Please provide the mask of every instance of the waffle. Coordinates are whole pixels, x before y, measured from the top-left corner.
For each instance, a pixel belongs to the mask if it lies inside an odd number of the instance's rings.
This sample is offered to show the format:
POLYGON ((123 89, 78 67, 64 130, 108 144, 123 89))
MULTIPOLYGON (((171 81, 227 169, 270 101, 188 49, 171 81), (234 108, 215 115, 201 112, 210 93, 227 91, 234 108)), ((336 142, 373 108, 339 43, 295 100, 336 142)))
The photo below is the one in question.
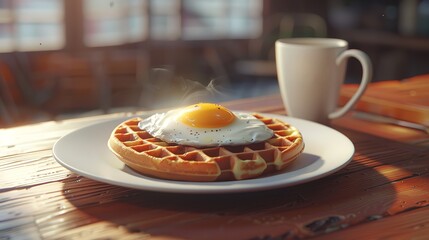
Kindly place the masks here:
POLYGON ((274 136, 266 141, 245 145, 199 148, 168 143, 152 136, 137 126, 142 119, 137 117, 127 120, 119 125, 114 129, 108 142, 109 147, 114 154, 128 166, 141 174, 164 179, 188 181, 223 181, 255 178, 272 174, 284 169, 301 154, 304 148, 304 144, 301 133, 292 126, 277 119, 268 118, 258 114, 252 114, 275 132, 274 136))

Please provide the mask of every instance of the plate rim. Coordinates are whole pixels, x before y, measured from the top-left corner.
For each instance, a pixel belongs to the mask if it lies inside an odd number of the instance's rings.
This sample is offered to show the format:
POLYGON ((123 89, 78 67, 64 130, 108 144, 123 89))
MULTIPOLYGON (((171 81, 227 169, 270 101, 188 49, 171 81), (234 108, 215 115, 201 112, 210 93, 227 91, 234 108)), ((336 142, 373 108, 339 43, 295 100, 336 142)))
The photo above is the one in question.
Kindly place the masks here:
MULTIPOLYGON (((328 126, 319 123, 278 114, 251 112, 265 116, 279 119, 288 123, 289 121, 313 125, 320 128, 324 128, 335 133, 345 141, 351 149, 348 157, 339 165, 327 171, 291 182, 278 181, 270 182, 266 181, 275 177, 279 177, 289 172, 286 172, 270 176, 252 179, 221 182, 190 182, 167 180, 154 178, 141 175, 138 177, 144 180, 154 181, 163 185, 167 184, 167 187, 153 186, 146 184, 129 183, 115 179, 108 179, 98 176, 93 173, 86 171, 89 169, 80 169, 75 166, 70 165, 70 161, 62 159, 61 153, 58 153, 59 147, 65 141, 86 130, 102 126, 107 124, 113 126, 112 129, 105 130, 110 134, 117 125, 126 120, 135 117, 144 117, 154 113, 150 113, 127 116, 121 116, 106 120, 99 121, 74 130, 59 138, 54 144, 52 148, 52 153, 54 158, 60 165, 73 172, 93 180, 113 185, 141 190, 160 192, 195 194, 195 193, 206 194, 232 193, 261 191, 293 186, 316 180, 327 176, 343 168, 351 162, 355 152, 355 148, 353 142, 346 136, 342 133, 328 126), (225 187, 226 182, 229 185, 237 185, 240 187, 225 187), (206 188, 195 188, 195 186, 205 186, 206 188), (212 187, 220 183, 224 183, 216 187, 212 187), (268 185, 261 184, 268 182, 268 185)), ((107 143, 107 138, 103 145, 105 149, 111 153, 112 157, 119 161, 109 149, 107 143)), ((108 166, 112 169, 116 169, 108 163, 104 165, 108 166)), ((304 143, 306 143, 305 135, 303 133, 304 143)), ((304 148, 303 155, 306 151, 306 148, 304 148)), ((296 126, 292 122, 291 126, 296 126)), ((249 112, 247 111, 239 111, 242 112, 249 112)), ((297 127, 298 130, 303 130, 297 127)), ((120 162, 127 168, 126 165, 120 162)))

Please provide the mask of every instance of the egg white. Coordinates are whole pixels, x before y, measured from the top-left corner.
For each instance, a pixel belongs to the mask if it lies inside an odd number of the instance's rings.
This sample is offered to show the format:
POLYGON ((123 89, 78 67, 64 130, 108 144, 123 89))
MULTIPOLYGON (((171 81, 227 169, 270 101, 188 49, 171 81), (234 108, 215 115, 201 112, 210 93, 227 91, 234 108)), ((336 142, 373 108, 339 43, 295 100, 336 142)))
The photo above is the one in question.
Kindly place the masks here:
POLYGON ((273 136, 273 131, 266 126, 262 121, 249 114, 241 112, 234 112, 236 119, 230 124, 226 126, 217 128, 199 128, 186 125, 179 121, 180 114, 180 110, 172 110, 167 112, 155 114, 141 121, 138 126, 153 136, 169 143, 199 147, 249 144, 257 142, 265 141, 273 136))

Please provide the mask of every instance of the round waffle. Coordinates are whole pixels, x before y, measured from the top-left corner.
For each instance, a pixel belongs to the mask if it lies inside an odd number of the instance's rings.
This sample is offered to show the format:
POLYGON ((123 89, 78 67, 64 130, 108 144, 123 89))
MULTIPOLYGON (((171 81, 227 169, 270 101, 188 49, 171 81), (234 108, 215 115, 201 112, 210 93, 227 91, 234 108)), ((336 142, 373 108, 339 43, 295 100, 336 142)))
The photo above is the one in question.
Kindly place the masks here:
POLYGON ((114 154, 129 167, 142 174, 164 179, 190 181, 223 181, 255 178, 277 172, 282 170, 298 157, 304 148, 304 144, 301 133, 294 127, 277 119, 265 117, 258 114, 252 114, 267 126, 274 131, 273 137, 263 142, 245 145, 199 148, 168 143, 154 137, 137 126, 142 119, 137 117, 127 120, 119 125, 114 129, 108 142, 109 147, 114 154))

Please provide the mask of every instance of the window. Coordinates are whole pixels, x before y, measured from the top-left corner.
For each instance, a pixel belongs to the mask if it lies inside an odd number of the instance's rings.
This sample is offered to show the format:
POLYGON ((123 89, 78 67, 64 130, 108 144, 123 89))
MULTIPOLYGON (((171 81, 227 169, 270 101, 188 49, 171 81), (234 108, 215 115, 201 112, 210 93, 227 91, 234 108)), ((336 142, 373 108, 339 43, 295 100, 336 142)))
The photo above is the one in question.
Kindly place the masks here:
POLYGON ((40 0, 36 1, 26 0, 15 1, 7 0, 0 0, 0 52, 21 51, 48 50, 62 49, 65 43, 64 24, 63 1, 57 0, 40 0))
POLYGON ((84 8, 85 24, 85 42, 89 46, 111 45, 147 39, 162 40, 200 40, 246 38, 258 37, 262 30, 262 0, 150 0, 118 1, 94 0, 85 0, 84 8))
POLYGON ((143 41, 151 39, 168 41, 173 40, 243 39, 257 37, 262 31, 262 14, 263 0, 71 0, 67 3, 63 0, 0 0, 0 52, 23 51, 57 50, 65 47, 66 43, 75 46, 91 47, 106 46, 111 46, 143 41), (75 29, 77 24, 80 31, 73 30, 73 36, 66 40, 66 30, 75 29))
POLYGON ((121 44, 140 41, 146 38, 147 32, 147 20, 146 0, 123 0, 119 1, 93 0, 85 0, 83 5, 84 17, 84 41, 86 46, 104 46, 121 44))
POLYGON ((151 20, 150 35, 150 39, 161 40, 176 40, 180 38, 181 29, 180 8, 180 0, 151 0, 150 3, 151 8, 150 9, 151 20))
POLYGON ((184 14, 183 39, 187 39, 191 40, 198 39, 218 39, 222 38, 226 39, 231 38, 251 38, 256 37, 262 32, 262 2, 259 0, 201 0, 184 0, 184 14))

